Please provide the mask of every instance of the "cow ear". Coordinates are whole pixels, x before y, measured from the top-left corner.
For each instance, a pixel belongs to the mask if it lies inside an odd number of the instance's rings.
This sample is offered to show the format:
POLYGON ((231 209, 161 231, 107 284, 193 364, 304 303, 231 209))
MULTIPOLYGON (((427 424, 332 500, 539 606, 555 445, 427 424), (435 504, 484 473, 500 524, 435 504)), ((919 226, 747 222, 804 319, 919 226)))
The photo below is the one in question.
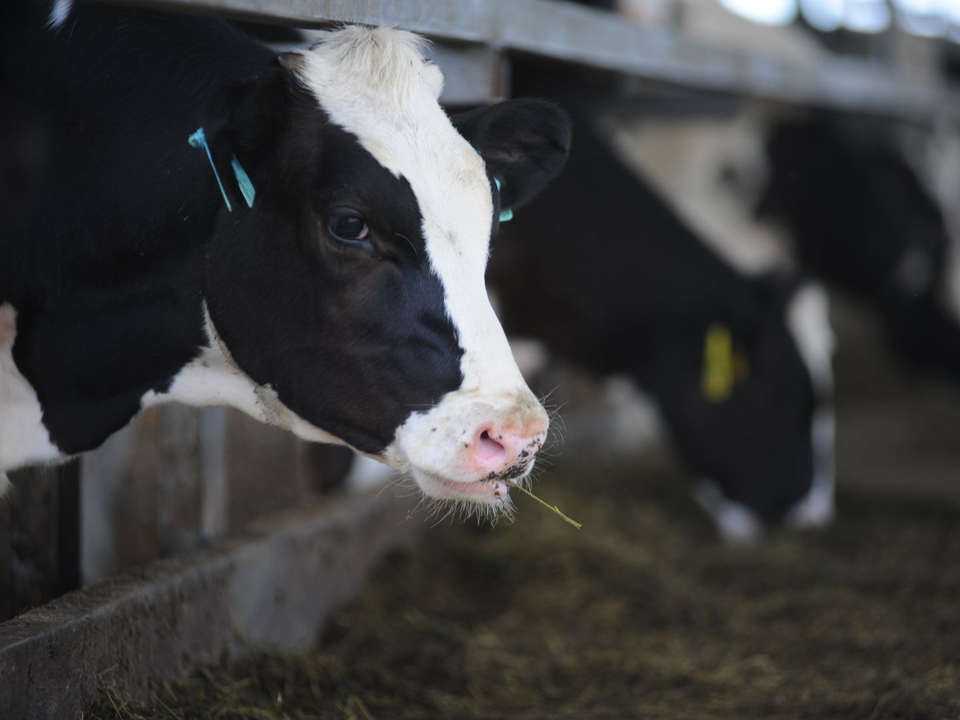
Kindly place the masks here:
POLYGON ((233 205, 242 204, 245 195, 249 198, 249 189, 243 189, 242 174, 250 178, 250 186, 255 188, 257 172, 276 144, 277 137, 284 125, 287 102, 287 80, 284 76, 286 72, 279 66, 262 74, 225 85, 217 90, 206 105, 201 117, 201 122, 212 159, 225 192, 233 205), (239 173, 236 169, 237 164, 243 169, 239 173))
POLYGON ((529 201, 559 173, 567 157, 571 136, 571 124, 568 114, 552 102, 536 99, 516 99, 458 114, 451 118, 455 127, 481 154, 490 172, 501 182, 501 208, 514 209, 529 201))

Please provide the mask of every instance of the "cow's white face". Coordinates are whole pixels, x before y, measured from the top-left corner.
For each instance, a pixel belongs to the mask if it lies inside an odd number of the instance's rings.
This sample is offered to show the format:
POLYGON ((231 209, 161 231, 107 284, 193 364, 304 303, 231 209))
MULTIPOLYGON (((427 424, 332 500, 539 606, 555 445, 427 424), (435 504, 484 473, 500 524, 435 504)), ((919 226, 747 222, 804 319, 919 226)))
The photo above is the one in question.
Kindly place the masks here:
POLYGON ((437 102, 443 75, 422 57, 417 37, 396 30, 351 28, 331 33, 311 51, 283 57, 277 80, 260 80, 256 90, 228 100, 225 120, 207 119, 205 126, 226 128, 211 141, 215 158, 237 153, 258 190, 255 207, 241 216, 225 214, 209 250, 205 295, 212 348, 172 385, 170 395, 194 403, 217 387, 233 387, 210 401, 230 404, 312 440, 342 442, 411 474, 426 495, 476 509, 509 510, 508 483, 526 477, 547 434, 548 416, 521 377, 486 292, 484 278, 491 236, 497 229, 501 205, 513 208, 530 198, 564 164, 570 124, 555 106, 536 101, 513 101, 449 119, 437 102), (247 116, 265 113, 274 123, 266 138, 251 140, 233 129, 247 116), (212 384, 195 377, 214 367, 222 366, 221 380, 212 384), (276 114, 284 112, 284 127, 277 128, 276 114), (237 387, 237 369, 248 385, 237 387), (271 152, 243 150, 267 145, 271 152))
MULTIPOLYGON (((333 122, 357 137, 360 145, 394 176, 408 181, 421 215, 426 260, 442 286, 444 310, 455 330, 460 348, 461 387, 447 394, 433 408, 412 413, 381 455, 392 465, 410 472, 428 496, 497 507, 506 501, 508 489, 497 477, 525 475, 546 435, 548 423, 545 411, 522 379, 502 329, 489 303, 484 279, 495 208, 498 204, 483 158, 456 129, 437 102, 444 81, 438 68, 409 53, 414 37, 385 30, 372 32, 354 28, 300 57, 296 71, 333 122), (385 60, 401 50, 411 70, 383 77, 385 60)), ((401 68, 387 66, 387 73, 401 68)))

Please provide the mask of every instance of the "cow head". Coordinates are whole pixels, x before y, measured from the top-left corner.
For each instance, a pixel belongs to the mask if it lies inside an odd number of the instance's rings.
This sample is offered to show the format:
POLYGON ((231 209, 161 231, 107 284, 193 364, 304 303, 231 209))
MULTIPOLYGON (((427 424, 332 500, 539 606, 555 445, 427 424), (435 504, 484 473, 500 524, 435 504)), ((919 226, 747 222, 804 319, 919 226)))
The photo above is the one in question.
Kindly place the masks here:
MULTIPOLYGON (((233 213, 221 212, 207 257, 205 291, 210 335, 251 384, 254 401, 232 403, 311 440, 340 442, 410 473, 427 496, 497 511, 510 507, 505 480, 526 476, 549 428, 547 415, 520 375, 486 293, 484 280, 489 244, 502 208, 520 206, 561 169, 569 141, 569 121, 554 105, 538 101, 509 101, 450 119, 437 102, 444 81, 438 68, 423 59, 417 37, 398 30, 351 27, 330 33, 310 51, 281 56, 276 70, 224 89, 209 105, 203 122, 221 178, 232 179, 231 158, 236 155, 258 192, 252 209, 235 201, 233 213)), ((241 197, 230 180, 225 190, 237 200, 241 197)))
POLYGON ((748 304, 734 307, 730 335, 716 362, 719 377, 712 377, 710 338, 703 346, 701 383, 696 393, 683 384, 682 400, 663 406, 672 417, 677 442, 684 448, 693 468, 700 476, 694 488, 694 497, 713 519, 723 539, 735 543, 752 543, 762 539, 769 528, 782 524, 793 527, 820 527, 832 521, 834 513, 834 436, 832 364, 833 343, 825 291, 816 283, 802 282, 789 275, 771 274, 747 280, 748 304))

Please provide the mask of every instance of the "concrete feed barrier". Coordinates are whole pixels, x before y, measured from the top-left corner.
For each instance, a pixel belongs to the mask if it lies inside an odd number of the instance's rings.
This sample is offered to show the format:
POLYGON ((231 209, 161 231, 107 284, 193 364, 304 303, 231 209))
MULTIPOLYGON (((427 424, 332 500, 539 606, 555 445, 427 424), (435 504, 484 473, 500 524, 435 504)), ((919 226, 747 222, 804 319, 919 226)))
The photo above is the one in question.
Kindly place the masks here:
POLYGON ((411 518, 415 500, 398 498, 396 491, 374 491, 280 514, 255 525, 242 535, 217 542, 206 550, 158 561, 64 596, 0 625, 0 718, 23 720, 78 717, 100 686, 112 685, 131 698, 144 698, 159 680, 175 678, 203 664, 215 663, 253 649, 274 646, 305 648, 314 643, 328 614, 355 594, 366 574, 384 553, 426 527, 421 518, 411 518))

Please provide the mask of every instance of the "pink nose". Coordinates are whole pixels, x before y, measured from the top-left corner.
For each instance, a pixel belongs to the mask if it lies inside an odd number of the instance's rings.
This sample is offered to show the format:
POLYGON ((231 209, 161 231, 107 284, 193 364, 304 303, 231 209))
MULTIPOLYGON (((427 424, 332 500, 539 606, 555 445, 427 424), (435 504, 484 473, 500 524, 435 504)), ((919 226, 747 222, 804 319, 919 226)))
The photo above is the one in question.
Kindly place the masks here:
POLYGON ((479 431, 469 449, 470 456, 477 470, 484 474, 499 473, 515 467, 522 467, 530 464, 546 439, 546 430, 537 427, 518 433, 499 430, 493 427, 485 427, 479 431))

